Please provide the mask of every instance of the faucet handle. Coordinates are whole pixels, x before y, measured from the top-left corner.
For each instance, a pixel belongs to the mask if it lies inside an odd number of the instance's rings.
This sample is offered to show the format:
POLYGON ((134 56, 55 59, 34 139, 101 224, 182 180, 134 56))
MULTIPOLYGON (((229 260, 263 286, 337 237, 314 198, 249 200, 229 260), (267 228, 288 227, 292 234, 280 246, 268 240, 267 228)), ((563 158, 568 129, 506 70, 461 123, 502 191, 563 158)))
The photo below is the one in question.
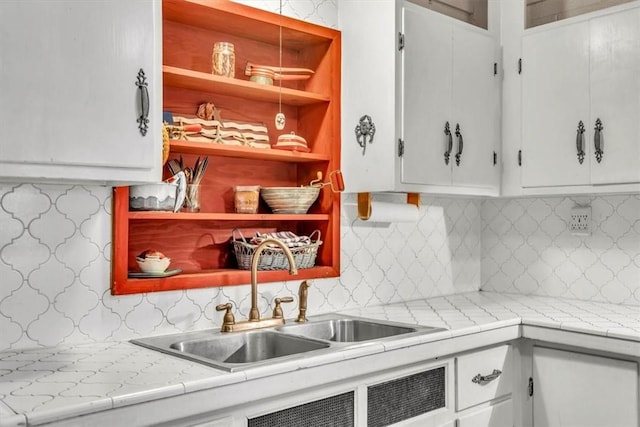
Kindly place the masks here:
POLYGON ((235 319, 233 313, 231 312, 232 306, 230 302, 225 304, 220 304, 215 307, 216 311, 221 311, 226 310, 223 319, 222 327, 221 328, 221 332, 232 332, 235 324, 235 319))
POLYGON ((275 306, 273 312, 273 318, 280 319, 284 317, 283 312, 281 307, 281 303, 289 303, 294 301, 293 297, 289 296, 290 297, 276 298, 275 301, 275 306))

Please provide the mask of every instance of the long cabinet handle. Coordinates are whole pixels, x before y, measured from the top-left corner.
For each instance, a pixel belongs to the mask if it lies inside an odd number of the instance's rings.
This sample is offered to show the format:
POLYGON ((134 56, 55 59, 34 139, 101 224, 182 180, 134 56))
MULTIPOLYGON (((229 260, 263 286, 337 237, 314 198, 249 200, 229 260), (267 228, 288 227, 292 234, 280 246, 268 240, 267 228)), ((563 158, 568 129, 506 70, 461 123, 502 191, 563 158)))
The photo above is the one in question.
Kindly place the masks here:
POLYGON ((148 84, 146 80, 146 76, 142 68, 138 71, 136 85, 138 87, 140 95, 140 115, 137 120, 139 130, 143 137, 145 136, 148 130, 149 118, 149 99, 148 84))
POLYGON ((577 156, 579 164, 583 164, 584 159, 585 155, 585 150, 584 152, 585 147, 584 134, 585 130, 583 122, 579 121, 577 130, 576 141, 577 156))
POLYGON ((497 369, 494 369, 491 374, 485 375, 478 374, 472 378, 472 383, 483 385, 488 383, 498 378, 502 373, 503 372, 497 369))
POLYGON ((444 133, 447 138, 447 148, 444 154, 444 160, 446 165, 448 165, 450 161, 450 156, 452 151, 453 145, 453 139, 452 134, 450 130, 450 126, 448 120, 445 124, 444 133))
POLYGON ((458 140, 458 150, 455 157, 456 159, 456 166, 460 166, 462 154, 463 152, 463 137, 460 128, 459 124, 456 124, 456 129, 455 134, 458 140))
POLYGON ((604 143, 602 133, 603 128, 602 121, 598 118, 596 119, 594 130, 595 130, 594 134, 594 138, 595 156, 598 163, 602 162, 603 154, 604 154, 603 147, 604 143))

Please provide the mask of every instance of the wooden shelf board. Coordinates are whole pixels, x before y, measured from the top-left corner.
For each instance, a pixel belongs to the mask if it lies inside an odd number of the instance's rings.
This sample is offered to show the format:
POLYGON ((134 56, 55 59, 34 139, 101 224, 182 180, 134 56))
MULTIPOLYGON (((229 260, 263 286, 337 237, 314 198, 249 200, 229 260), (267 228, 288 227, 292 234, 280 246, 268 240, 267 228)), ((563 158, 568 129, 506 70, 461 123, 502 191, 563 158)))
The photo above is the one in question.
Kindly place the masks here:
POLYGON ((294 106, 302 106, 330 102, 330 96, 275 86, 262 85, 246 80, 217 76, 212 74, 163 65, 163 85, 187 89, 202 92, 208 92, 244 98, 248 100, 278 103, 281 98, 283 104, 294 106))
POLYGON ((307 153, 275 149, 261 149, 257 148, 227 145, 212 143, 194 142, 182 140, 170 140, 170 151, 176 153, 200 155, 205 155, 251 159, 280 161, 294 163, 300 163, 324 161, 329 161, 331 157, 327 154, 307 153))
POLYGON ((226 221, 329 221, 329 214, 264 214, 260 213, 256 214, 217 213, 195 213, 179 212, 175 213, 171 212, 151 211, 131 211, 128 216, 130 220, 181 220, 192 221, 190 220, 205 221, 219 220, 226 221))
POLYGON ((259 41, 276 45, 279 43, 279 31, 282 27, 282 41, 284 49, 303 49, 309 45, 326 43, 335 37, 334 33, 329 28, 260 10, 255 9, 238 3, 221 1, 201 0, 178 1, 172 0, 163 0, 163 19, 201 28, 213 30, 224 28, 227 33, 243 38, 254 39, 259 41))
MULTIPOLYGON (((201 288, 215 286, 222 286, 246 284, 250 284, 250 270, 222 269, 190 273, 182 273, 174 276, 163 278, 129 278, 123 283, 113 282, 112 293, 120 295, 148 292, 177 290, 201 288)), ((324 266, 318 266, 311 268, 298 270, 298 274, 294 276, 290 275, 288 270, 258 271, 258 283, 267 282, 299 280, 318 278, 338 277, 340 272, 332 267, 324 266)))

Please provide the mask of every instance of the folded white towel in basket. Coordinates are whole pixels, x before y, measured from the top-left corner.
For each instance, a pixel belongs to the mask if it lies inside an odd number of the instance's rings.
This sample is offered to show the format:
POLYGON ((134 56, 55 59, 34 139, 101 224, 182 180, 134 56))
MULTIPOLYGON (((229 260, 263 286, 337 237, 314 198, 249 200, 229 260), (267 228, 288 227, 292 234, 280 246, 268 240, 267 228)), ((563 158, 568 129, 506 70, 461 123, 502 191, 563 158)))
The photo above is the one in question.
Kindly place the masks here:
MULTIPOLYGON (((278 231, 280 232, 266 233, 261 233, 257 232, 251 239, 251 243, 257 245, 261 243, 265 240, 269 238, 274 238, 279 240, 283 242, 288 248, 292 248, 306 246, 312 243, 310 236, 299 236, 294 233, 290 231, 278 231)), ((267 245, 270 247, 279 247, 276 245, 267 245)))

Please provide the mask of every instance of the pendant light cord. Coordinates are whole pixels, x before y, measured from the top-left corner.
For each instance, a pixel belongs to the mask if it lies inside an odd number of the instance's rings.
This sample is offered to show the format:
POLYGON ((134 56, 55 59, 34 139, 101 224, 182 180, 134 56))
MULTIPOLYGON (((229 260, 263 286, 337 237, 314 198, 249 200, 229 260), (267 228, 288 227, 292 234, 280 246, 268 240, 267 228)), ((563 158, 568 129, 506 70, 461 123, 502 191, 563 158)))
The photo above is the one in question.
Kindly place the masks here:
POLYGON ((279 0, 279 13, 280 17, 279 34, 279 72, 280 76, 279 81, 279 113, 283 112, 282 111, 282 49, 283 51, 282 42, 282 0, 279 0))

